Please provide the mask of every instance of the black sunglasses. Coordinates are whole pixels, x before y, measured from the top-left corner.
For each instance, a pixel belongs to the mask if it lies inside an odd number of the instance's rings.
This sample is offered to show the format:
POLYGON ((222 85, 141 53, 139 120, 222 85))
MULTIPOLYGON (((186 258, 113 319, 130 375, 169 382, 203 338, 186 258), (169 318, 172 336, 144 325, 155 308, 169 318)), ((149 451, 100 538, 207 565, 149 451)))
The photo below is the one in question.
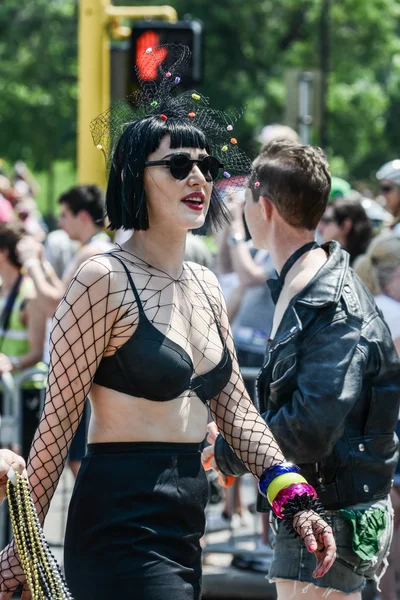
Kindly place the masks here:
POLYGON ((218 159, 212 156, 207 156, 202 159, 191 159, 184 154, 176 154, 170 159, 155 161, 146 161, 144 166, 168 166, 171 174, 176 180, 183 180, 189 175, 193 168, 193 165, 196 164, 208 182, 209 181, 214 180, 218 177, 220 169, 224 167, 223 166, 218 159))

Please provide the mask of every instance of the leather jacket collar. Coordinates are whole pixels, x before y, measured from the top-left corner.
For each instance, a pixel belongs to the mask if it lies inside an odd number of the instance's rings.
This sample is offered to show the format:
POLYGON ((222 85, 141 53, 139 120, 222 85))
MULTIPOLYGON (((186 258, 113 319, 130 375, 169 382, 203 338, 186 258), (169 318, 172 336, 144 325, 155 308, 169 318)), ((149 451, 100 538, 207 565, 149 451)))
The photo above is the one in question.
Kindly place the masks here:
POLYGON ((274 339, 271 341, 270 348, 281 344, 285 342, 299 331, 305 328, 309 320, 314 319, 308 308, 313 307, 318 308, 337 303, 343 291, 344 284, 349 270, 349 256, 347 252, 343 251, 339 243, 334 241, 322 245, 321 247, 328 254, 328 258, 326 262, 302 291, 293 297, 286 310, 280 323, 274 339))

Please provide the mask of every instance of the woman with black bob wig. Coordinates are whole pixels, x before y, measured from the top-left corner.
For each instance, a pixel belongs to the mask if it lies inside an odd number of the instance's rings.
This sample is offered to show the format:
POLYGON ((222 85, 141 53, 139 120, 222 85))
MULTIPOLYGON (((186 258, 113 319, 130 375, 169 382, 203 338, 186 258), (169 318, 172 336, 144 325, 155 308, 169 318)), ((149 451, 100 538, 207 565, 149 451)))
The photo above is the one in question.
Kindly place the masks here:
MULTIPOLYGON (((284 458, 274 438, 247 395, 238 367, 224 301, 215 275, 205 268, 183 261, 186 232, 207 226, 216 226, 226 218, 223 195, 229 192, 223 181, 250 175, 251 163, 237 147, 232 118, 211 110, 197 92, 173 96, 172 87, 178 83, 188 56, 186 47, 150 48, 144 60, 156 61, 162 78, 155 87, 144 79, 141 97, 146 113, 132 122, 128 105, 111 109, 91 124, 95 144, 111 161, 106 207, 112 228, 134 229, 134 235, 121 247, 90 259, 79 268, 54 317, 49 380, 44 412, 31 449, 28 472, 32 494, 40 520, 44 521, 88 395, 91 405, 88 452, 79 471, 69 509, 65 543, 65 567, 67 583, 75 600, 104 600, 114 596, 144 600, 196 600, 200 599, 201 563, 200 539, 203 535, 208 488, 199 446, 206 434, 209 409, 221 432, 249 470, 261 481, 272 480, 271 470, 292 469, 281 465, 284 458)), ((335 559, 335 545, 331 530, 318 513, 316 501, 306 494, 284 518, 317 557, 316 577, 325 574, 335 559)), ((1 589, 13 590, 23 578, 12 543, 1 553, 1 589)))
MULTIPOLYGON (((146 158, 158 149, 163 138, 169 137, 170 149, 189 148, 204 150, 207 155, 211 154, 210 145, 204 132, 197 127, 194 122, 183 118, 179 113, 174 115, 169 109, 169 116, 167 120, 162 120, 159 115, 152 115, 129 124, 121 136, 115 151, 110 172, 106 196, 106 206, 111 229, 122 229, 138 231, 149 230, 149 218, 145 190, 145 180, 146 158)), ((222 199, 222 195, 217 187, 213 187, 206 217, 205 227, 201 228, 201 234, 208 233, 227 222, 229 214, 222 199)), ((196 234, 197 227, 192 233, 196 234)))

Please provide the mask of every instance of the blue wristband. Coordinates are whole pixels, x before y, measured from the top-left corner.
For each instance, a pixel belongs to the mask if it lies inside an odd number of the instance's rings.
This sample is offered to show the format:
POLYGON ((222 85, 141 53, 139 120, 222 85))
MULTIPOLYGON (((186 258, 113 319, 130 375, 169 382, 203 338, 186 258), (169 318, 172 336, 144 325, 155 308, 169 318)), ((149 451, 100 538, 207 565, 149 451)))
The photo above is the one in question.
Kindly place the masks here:
POLYGON ((288 473, 300 473, 300 468, 296 465, 291 463, 283 462, 285 463, 276 464, 270 467, 263 472, 261 476, 258 484, 258 488, 261 495, 266 498, 268 488, 273 479, 281 475, 288 473))

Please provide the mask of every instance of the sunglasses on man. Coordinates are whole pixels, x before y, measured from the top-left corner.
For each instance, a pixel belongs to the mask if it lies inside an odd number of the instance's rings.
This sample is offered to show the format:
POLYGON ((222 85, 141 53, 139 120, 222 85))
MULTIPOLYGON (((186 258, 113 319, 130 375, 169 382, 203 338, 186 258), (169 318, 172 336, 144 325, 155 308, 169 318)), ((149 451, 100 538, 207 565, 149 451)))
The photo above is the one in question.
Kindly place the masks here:
POLYGON ((167 166, 169 169, 172 176, 178 180, 183 180, 189 175, 195 163, 207 181, 213 181, 218 177, 220 169, 224 168, 218 159, 212 156, 207 156, 201 159, 191 159, 184 154, 177 154, 172 157, 173 158, 155 161, 145 161, 145 167, 154 166, 167 166))

